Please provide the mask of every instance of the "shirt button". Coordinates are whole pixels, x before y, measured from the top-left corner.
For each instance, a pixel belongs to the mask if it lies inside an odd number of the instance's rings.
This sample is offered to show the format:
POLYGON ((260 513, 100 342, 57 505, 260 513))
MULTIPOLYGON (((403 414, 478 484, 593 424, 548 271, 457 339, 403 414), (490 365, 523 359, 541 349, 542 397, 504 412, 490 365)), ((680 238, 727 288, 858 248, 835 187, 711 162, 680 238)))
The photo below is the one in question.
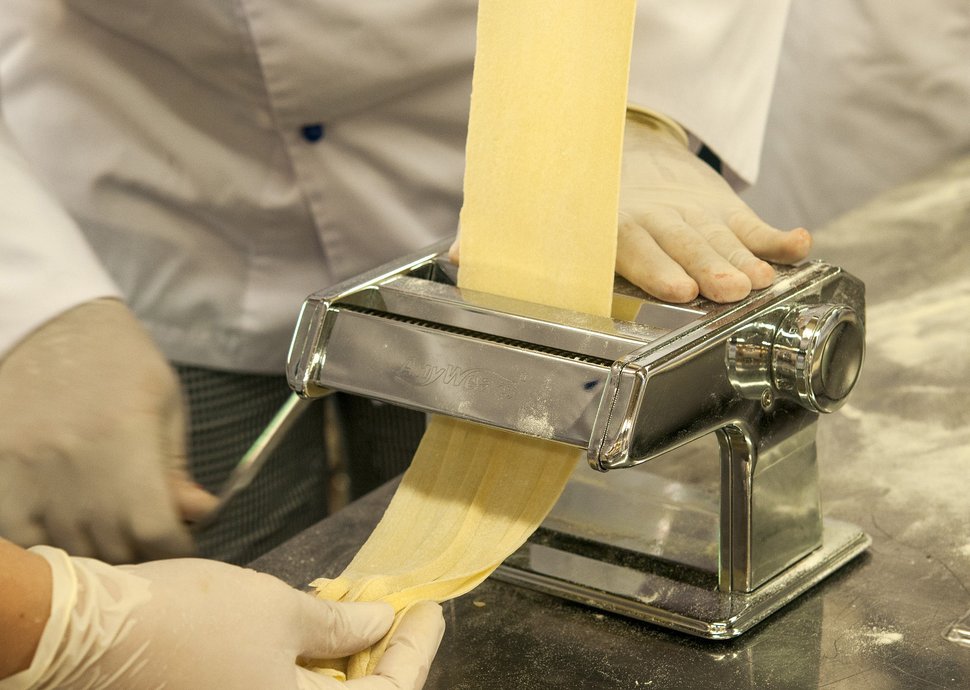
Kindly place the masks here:
POLYGON ((321 140, 325 134, 325 126, 321 123, 305 124, 301 129, 301 133, 304 140, 311 143, 315 143, 321 140))

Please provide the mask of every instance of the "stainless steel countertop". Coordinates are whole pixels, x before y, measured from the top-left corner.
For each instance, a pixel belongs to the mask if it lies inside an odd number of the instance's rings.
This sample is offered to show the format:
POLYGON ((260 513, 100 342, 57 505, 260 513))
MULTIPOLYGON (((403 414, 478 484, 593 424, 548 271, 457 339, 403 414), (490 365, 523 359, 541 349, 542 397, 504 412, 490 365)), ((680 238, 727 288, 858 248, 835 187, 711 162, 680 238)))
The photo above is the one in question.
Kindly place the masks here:
MULTIPOLYGON (((947 630, 970 612, 970 159, 963 159, 927 179, 886 194, 817 232, 814 256, 842 266, 867 282, 868 352, 860 382, 845 408, 820 420, 819 449, 824 514, 859 525, 874 538, 868 553, 740 638, 728 641, 703 641, 490 580, 470 594, 445 605, 448 630, 426 687, 452 690, 486 688, 693 688, 720 685, 733 688, 901 688, 970 687, 970 648, 945 639, 947 630)), ((252 564, 299 587, 318 576, 338 574, 370 532, 393 493, 393 483, 313 527, 252 564)))

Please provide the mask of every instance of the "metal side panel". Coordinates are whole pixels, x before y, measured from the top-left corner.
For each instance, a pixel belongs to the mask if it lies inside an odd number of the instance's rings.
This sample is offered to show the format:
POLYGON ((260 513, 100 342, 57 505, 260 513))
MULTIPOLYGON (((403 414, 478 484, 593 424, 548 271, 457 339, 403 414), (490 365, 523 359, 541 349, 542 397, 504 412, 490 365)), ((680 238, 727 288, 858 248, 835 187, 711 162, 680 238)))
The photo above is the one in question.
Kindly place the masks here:
POLYGON ((321 344, 316 369, 309 374, 316 385, 355 393, 425 411, 449 414, 460 418, 586 448, 609 375, 609 366, 550 353, 387 318, 377 314, 335 309, 328 314, 327 341, 321 344))

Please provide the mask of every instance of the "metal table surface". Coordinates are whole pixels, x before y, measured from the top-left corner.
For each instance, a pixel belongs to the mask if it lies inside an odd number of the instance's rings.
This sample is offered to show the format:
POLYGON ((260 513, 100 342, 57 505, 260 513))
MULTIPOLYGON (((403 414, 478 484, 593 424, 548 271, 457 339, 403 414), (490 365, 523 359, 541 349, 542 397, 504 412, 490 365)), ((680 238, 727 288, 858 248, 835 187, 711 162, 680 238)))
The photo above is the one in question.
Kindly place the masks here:
MULTIPOLYGON (((907 688, 970 687, 970 647, 947 639, 948 631, 970 613, 970 244, 970 159, 964 159, 922 181, 886 194, 816 233, 815 256, 844 267, 867 282, 868 350, 862 376, 846 407, 820 420, 819 449, 824 514, 859 525, 872 536, 873 544, 863 556, 744 635, 730 641, 704 641, 492 580, 444 607, 448 629, 426 687, 454 690, 484 688, 693 688, 719 685, 732 688, 907 688)), ((336 575, 368 536, 394 491, 393 482, 313 527, 252 564, 299 587, 318 576, 336 575)), ((970 629, 970 616, 956 629, 970 629)))

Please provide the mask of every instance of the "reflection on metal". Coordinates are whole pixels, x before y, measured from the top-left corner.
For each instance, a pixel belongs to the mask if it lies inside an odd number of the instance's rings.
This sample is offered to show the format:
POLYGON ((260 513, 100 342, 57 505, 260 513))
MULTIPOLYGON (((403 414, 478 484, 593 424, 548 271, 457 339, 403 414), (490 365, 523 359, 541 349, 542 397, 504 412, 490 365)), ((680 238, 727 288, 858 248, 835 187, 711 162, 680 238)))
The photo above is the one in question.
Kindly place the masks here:
MULTIPOLYGON (((719 442, 720 467, 708 475, 718 484, 712 510, 714 534, 678 559, 658 558, 650 550, 624 549, 618 566, 604 547, 613 537, 610 529, 577 535, 548 526, 504 568, 502 577, 714 639, 736 635, 865 549, 869 538, 856 529, 821 521, 815 441, 817 416, 843 404, 858 378, 864 351, 864 292, 862 283, 835 266, 814 262, 780 269, 776 283, 736 304, 721 305, 699 300, 685 307, 655 302, 618 278, 613 318, 603 318, 456 288, 456 271, 440 245, 307 298, 295 333, 288 362, 289 383, 301 396, 313 398, 328 390, 342 390, 426 411, 444 414, 585 448, 590 466, 601 471, 635 467, 714 434, 719 442), (622 582, 614 591, 597 585, 589 569, 622 582), (697 569, 698 554, 710 552, 717 558, 712 567, 697 569), (637 593, 649 581, 649 603, 637 593), (663 606, 672 613, 665 618, 654 612, 663 606), (559 564, 550 570, 538 562, 559 564)), ((639 512, 617 517, 617 527, 671 524, 639 512)), ((589 504, 601 506, 615 501, 616 491, 589 498, 589 504)), ((695 535, 697 525, 676 524, 695 535)))
POLYGON ((946 631, 945 638, 950 641, 964 647, 970 648, 970 610, 964 617, 955 623, 946 631))
POLYGON ((762 319, 755 320, 731 336, 728 345, 728 367, 734 387, 747 398, 761 399, 766 407, 779 394, 813 411, 831 412, 841 407, 857 381, 864 354, 865 333, 859 312, 850 305, 813 304, 767 311, 762 319))
MULTIPOLYGON (((738 636, 858 555, 869 545, 869 537, 852 525, 832 520, 816 523, 796 498, 789 507, 784 501, 759 506, 752 518, 753 538, 767 547, 753 551, 774 560, 750 563, 753 574, 771 572, 757 587, 719 588, 719 533, 721 525, 716 451, 711 455, 713 437, 685 446, 646 466, 618 473, 600 474, 580 470, 568 484, 564 494, 540 530, 495 573, 496 579, 532 587, 564 598, 706 638, 723 639, 738 636), (783 527, 768 535, 757 530, 779 525, 783 527), (777 552, 797 556, 789 562, 777 552)), ((801 478, 778 473, 777 481, 797 485, 801 478)), ((800 489, 809 496, 816 486, 800 489)))

